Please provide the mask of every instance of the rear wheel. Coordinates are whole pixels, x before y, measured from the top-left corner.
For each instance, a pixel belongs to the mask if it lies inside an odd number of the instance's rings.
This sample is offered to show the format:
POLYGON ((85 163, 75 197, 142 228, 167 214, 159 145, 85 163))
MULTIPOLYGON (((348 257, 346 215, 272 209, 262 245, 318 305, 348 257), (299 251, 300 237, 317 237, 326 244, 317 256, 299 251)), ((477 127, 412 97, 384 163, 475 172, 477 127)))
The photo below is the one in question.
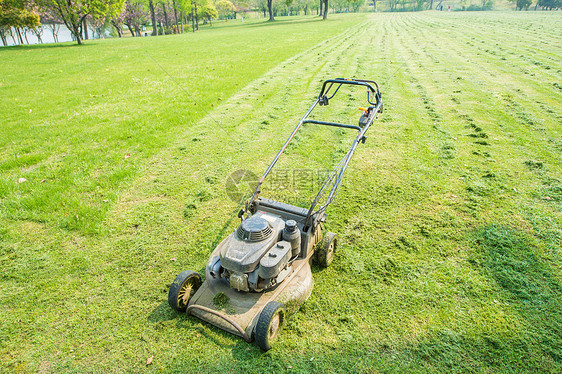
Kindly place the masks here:
POLYGON ((197 272, 186 270, 179 274, 175 279, 170 288, 168 296, 168 302, 171 308, 179 312, 183 312, 186 311, 189 300, 201 286, 201 277, 197 272))
POLYGON ((320 247, 317 251, 317 262, 319 266, 324 268, 328 267, 332 263, 337 247, 338 238, 337 234, 331 232, 327 232, 324 236, 322 243, 320 247))
POLYGON ((284 324, 285 316, 285 308, 283 304, 276 301, 270 301, 265 307, 260 314, 256 328, 255 337, 256 343, 262 350, 267 351, 272 348, 272 346, 276 339, 284 324))

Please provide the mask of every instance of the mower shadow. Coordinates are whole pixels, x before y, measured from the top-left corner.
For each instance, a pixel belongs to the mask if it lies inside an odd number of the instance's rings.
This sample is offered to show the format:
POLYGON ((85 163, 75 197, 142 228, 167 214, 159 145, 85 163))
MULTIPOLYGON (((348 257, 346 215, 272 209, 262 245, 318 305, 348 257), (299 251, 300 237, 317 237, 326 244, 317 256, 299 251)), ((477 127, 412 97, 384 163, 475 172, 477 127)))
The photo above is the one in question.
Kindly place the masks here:
POLYGON ((176 312, 169 306, 167 302, 163 302, 154 309, 152 311, 147 318, 148 323, 155 323, 167 321, 172 320, 176 318, 180 315, 176 312))
MULTIPOLYGON (((185 329, 200 334, 210 341, 217 345, 224 346, 224 342, 218 341, 216 335, 220 335, 225 338, 231 339, 233 343, 239 340, 240 338, 230 334, 216 327, 198 320, 196 317, 190 316, 185 313, 176 312, 170 308, 167 302, 163 302, 155 308, 150 314, 147 319, 149 323, 154 324, 172 320, 176 320, 176 329, 185 329)), ((243 340, 242 343, 246 343, 243 340)))
POLYGON ((231 334, 219 328, 198 319, 194 316, 191 316, 184 313, 176 313, 177 318, 176 328, 180 330, 186 330, 192 333, 200 334, 202 339, 205 339, 211 343, 219 347, 239 345, 236 343, 241 343, 250 346, 251 344, 247 343, 241 338, 231 334), (232 342, 232 343, 225 344, 225 339, 232 342))

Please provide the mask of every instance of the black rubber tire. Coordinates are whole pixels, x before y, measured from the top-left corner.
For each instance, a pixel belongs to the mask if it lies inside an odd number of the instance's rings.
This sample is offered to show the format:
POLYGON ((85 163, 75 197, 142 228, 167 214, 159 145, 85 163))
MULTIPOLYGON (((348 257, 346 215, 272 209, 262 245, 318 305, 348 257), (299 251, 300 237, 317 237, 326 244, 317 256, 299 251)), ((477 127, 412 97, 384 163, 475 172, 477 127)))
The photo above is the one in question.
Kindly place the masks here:
POLYGON ((177 276, 172 284, 171 284, 168 295, 168 302, 171 308, 179 312, 185 312, 187 308, 189 300, 201 285, 201 276, 196 272, 188 270, 182 272, 177 276), (185 292, 189 292, 188 296, 185 292))
POLYGON ((332 262, 336 252, 337 248, 338 237, 336 233, 328 232, 324 236, 323 241, 320 247, 317 251, 317 263, 320 267, 327 268, 332 262))
POLYGON ((256 343, 263 351, 267 351, 272 348, 272 346, 281 330, 284 324, 286 314, 284 305, 282 303, 275 301, 270 301, 261 312, 256 326, 255 335, 255 339, 256 343))

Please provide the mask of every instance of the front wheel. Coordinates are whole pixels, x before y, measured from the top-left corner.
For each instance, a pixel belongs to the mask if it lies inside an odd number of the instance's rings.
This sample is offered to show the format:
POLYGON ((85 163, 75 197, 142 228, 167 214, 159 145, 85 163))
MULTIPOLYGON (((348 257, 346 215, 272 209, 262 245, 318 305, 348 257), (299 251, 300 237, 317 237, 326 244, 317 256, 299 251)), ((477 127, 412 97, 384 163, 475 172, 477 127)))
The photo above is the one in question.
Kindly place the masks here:
POLYGON ((179 274, 175 279, 170 288, 168 296, 168 302, 171 308, 179 312, 183 312, 186 311, 189 300, 201 286, 201 277, 197 272, 186 270, 179 274))
POLYGON ((275 301, 270 301, 265 307, 260 314, 256 328, 255 337, 256 343, 263 351, 267 351, 271 348, 283 326, 286 314, 284 305, 282 303, 275 301))
POLYGON ((327 268, 332 263, 337 247, 338 238, 337 234, 331 232, 327 232, 324 236, 323 241, 320 247, 317 251, 317 262, 320 267, 327 268))

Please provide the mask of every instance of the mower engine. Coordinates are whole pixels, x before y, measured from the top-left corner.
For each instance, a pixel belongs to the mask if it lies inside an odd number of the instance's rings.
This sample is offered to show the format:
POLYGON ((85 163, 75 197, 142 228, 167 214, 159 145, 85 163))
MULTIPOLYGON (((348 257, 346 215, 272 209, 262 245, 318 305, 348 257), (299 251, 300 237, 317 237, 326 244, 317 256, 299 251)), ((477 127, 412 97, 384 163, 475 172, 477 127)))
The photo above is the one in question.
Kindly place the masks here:
POLYGON ((261 211, 242 221, 239 227, 220 244, 220 255, 210 259, 207 268, 207 274, 216 279, 222 278, 229 282, 231 288, 241 291, 248 292, 252 291, 259 292, 278 285, 293 271, 292 262, 297 258, 301 251, 301 232, 294 220, 284 221, 281 217, 261 211))

